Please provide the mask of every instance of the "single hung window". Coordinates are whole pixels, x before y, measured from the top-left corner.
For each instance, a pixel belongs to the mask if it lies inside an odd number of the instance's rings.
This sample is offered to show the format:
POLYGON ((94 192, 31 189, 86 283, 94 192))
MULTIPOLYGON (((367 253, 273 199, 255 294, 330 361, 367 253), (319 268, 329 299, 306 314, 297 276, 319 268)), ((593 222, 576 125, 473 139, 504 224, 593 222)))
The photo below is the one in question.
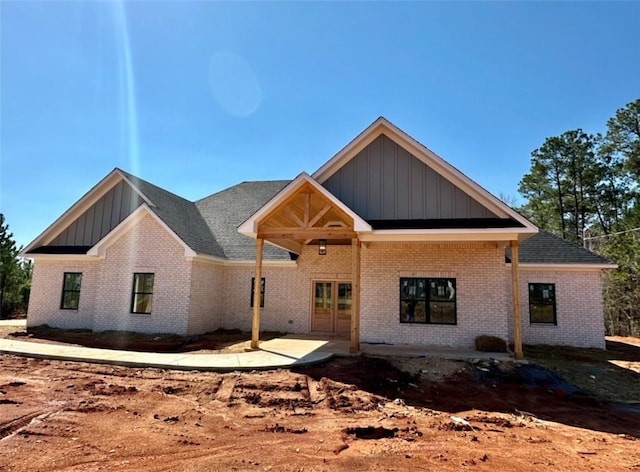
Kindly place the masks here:
POLYGON ((557 324, 555 288, 555 284, 545 283, 529 283, 529 300, 530 322, 532 324, 536 323, 557 324))
POLYGON ((131 312, 138 314, 150 314, 152 309, 152 304, 154 284, 154 273, 134 273, 132 295, 131 312))
POLYGON ((456 307, 456 280, 452 278, 400 278, 400 323, 457 324, 456 307))
MULTIPOLYGON (((260 307, 262 308, 264 307, 265 285, 265 278, 263 277, 261 278, 260 299, 260 307)), ((255 277, 252 277, 251 282, 250 306, 251 307, 255 306, 254 305, 254 299, 255 281, 255 277)))
POLYGON ((78 310, 81 287, 82 273, 69 272, 65 272, 63 278, 63 285, 60 309, 78 310))

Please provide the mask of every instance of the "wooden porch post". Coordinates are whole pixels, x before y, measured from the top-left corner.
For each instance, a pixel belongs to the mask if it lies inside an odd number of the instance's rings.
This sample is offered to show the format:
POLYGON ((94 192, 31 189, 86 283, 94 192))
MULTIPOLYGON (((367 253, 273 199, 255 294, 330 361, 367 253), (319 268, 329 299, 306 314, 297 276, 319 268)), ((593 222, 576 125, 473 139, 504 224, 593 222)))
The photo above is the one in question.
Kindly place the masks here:
POLYGON ((514 348, 514 355, 516 359, 523 359, 522 334, 521 312, 520 299, 519 272, 519 256, 518 252, 519 246, 519 242, 515 240, 510 242, 511 250, 511 266, 512 288, 513 304, 514 348))
POLYGON ((264 241, 261 237, 256 240, 256 259, 255 274, 253 298, 253 310, 252 333, 251 348, 256 350, 259 346, 260 319, 261 301, 261 289, 262 285, 261 281, 263 248, 264 241))
POLYGON ((350 343, 350 352, 354 353, 360 350, 359 332, 360 318, 360 242, 358 238, 354 238, 352 241, 352 301, 351 320, 350 343))

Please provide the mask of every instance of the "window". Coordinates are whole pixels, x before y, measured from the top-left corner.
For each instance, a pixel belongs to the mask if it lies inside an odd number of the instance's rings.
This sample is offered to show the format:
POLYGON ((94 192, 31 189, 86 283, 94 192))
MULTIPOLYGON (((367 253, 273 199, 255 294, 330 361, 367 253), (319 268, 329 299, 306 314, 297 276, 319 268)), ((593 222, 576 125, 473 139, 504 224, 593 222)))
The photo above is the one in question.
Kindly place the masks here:
POLYGON ((81 286, 82 273, 78 273, 64 272, 61 303, 60 309, 78 310, 81 286))
MULTIPOLYGON (((265 279, 263 276, 261 279, 260 301, 260 307, 263 308, 264 306, 265 284, 265 279)), ((253 307, 254 305, 254 299, 255 281, 255 277, 252 277, 251 281, 251 285, 250 306, 253 307)))
POLYGON ((456 324, 456 279, 450 278, 400 278, 400 323, 456 324))
POLYGON ((131 312, 139 314, 150 314, 152 309, 152 304, 154 280, 154 273, 134 273, 132 295, 131 312))
POLYGON ((556 311, 555 284, 543 283, 529 283, 529 300, 530 324, 538 323, 557 324, 556 311))

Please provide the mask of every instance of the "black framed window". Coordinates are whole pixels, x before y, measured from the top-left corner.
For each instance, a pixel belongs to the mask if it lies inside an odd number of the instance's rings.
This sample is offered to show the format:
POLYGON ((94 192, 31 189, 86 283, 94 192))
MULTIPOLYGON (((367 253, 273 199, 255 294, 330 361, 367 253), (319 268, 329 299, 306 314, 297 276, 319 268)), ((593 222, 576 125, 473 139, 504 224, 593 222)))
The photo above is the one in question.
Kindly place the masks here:
POLYGON ((557 324, 555 284, 547 283, 528 283, 529 293, 529 300, 530 324, 536 323, 557 324))
POLYGON ((78 310, 81 287, 82 273, 72 272, 65 272, 63 278, 63 283, 61 301, 60 309, 78 310))
POLYGON ((131 313, 142 314, 150 314, 152 310, 153 293, 154 285, 154 273, 134 273, 133 280, 132 296, 131 309, 131 313))
POLYGON ((456 279, 452 278, 400 278, 400 323, 450 324, 455 325, 457 321, 456 292, 456 279))
MULTIPOLYGON (((263 277, 261 278, 260 301, 260 307, 262 308, 264 307, 265 285, 265 278, 263 277)), ((255 281, 255 277, 252 277, 251 282, 250 306, 251 307, 255 306, 254 305, 254 299, 255 281)))

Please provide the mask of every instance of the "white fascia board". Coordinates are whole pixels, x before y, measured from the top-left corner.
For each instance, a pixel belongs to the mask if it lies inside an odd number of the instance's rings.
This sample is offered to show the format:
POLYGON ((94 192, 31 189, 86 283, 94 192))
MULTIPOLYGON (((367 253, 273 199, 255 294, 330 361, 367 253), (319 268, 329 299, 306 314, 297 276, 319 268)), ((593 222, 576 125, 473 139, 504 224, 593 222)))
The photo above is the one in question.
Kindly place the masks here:
POLYGON ((106 249, 112 245, 123 235, 143 218, 144 216, 149 215, 183 247, 185 252, 184 257, 193 257, 197 255, 185 242, 181 240, 175 232, 163 221, 144 203, 134 211, 110 232, 93 246, 87 253, 89 255, 104 258, 106 254, 106 249))
MULTIPOLYGON (((552 270, 575 271, 587 271, 610 270, 618 268, 618 265, 614 263, 604 263, 600 264, 588 263, 583 264, 577 263, 547 263, 549 264, 541 263, 519 263, 518 265, 521 270, 552 270)), ((506 263, 507 268, 511 266, 511 263, 506 263)))
POLYGON ((538 228, 525 218, 435 153, 384 118, 380 117, 326 163, 311 176, 321 185, 382 133, 403 147, 429 167, 483 205, 499 216, 511 218, 528 228, 537 232, 538 228))
POLYGON ((399 242, 422 241, 511 241, 524 239, 535 234, 530 229, 527 233, 521 228, 516 229, 512 228, 499 228, 495 229, 439 229, 417 230, 375 230, 370 233, 360 235, 360 240, 364 242, 371 242, 380 241, 391 242, 395 241, 399 242))
POLYGON ((372 230, 370 225, 364 220, 317 182, 310 176, 306 172, 302 172, 292 181, 248 219, 238 227, 238 232, 256 239, 257 234, 257 225, 268 213, 272 211, 305 183, 309 183, 316 190, 353 219, 355 232, 369 232, 372 230))
MULTIPOLYGON (((197 255, 188 259, 190 260, 228 267, 255 267, 256 261, 254 260, 234 260, 226 259, 214 256, 204 255, 197 255)), ((297 267, 297 261, 289 260, 263 260, 262 263, 263 267, 278 267, 293 268, 297 267)))

